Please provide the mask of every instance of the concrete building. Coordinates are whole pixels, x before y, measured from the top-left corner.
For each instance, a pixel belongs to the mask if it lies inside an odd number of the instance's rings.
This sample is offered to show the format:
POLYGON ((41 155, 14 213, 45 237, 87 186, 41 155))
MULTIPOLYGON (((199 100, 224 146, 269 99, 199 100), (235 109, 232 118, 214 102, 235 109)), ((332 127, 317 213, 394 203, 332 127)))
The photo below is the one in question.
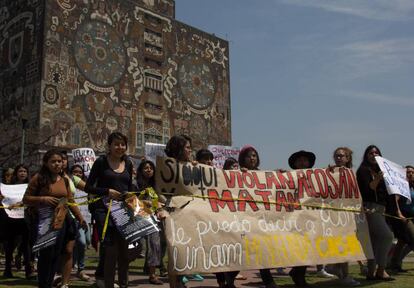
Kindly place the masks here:
POLYGON ((166 143, 173 134, 189 134, 194 140, 194 146, 198 148, 212 144, 231 145, 231 127, 228 42, 175 20, 175 1, 168 0, 0 0, 0 130, 0 163, 4 166, 18 163, 22 138, 22 119, 26 126, 25 153, 24 157, 28 163, 38 163, 41 152, 51 147, 70 149, 78 147, 91 147, 98 153, 106 151, 106 138, 112 131, 122 131, 130 140, 128 153, 135 156, 143 155, 145 142, 166 143))

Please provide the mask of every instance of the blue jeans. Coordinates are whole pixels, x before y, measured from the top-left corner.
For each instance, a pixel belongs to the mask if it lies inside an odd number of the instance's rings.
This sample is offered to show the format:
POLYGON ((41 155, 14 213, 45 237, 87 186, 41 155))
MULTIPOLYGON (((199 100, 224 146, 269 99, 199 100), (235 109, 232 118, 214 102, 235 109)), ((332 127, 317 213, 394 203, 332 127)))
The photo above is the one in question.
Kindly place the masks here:
POLYGON ((90 231, 90 227, 86 232, 83 228, 79 227, 78 228, 78 233, 75 246, 74 248, 73 259, 73 265, 77 264, 78 268, 78 272, 84 270, 85 266, 85 252, 87 245, 90 245, 91 241, 90 231))

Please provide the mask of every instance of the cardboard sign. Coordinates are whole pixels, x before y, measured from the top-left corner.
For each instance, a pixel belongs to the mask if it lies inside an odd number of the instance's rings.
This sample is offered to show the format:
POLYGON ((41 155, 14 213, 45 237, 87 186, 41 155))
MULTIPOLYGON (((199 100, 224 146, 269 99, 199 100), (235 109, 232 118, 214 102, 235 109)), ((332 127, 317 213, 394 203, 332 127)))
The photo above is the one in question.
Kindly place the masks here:
POLYGON ((236 147, 217 145, 208 145, 208 150, 212 152, 214 157, 213 162, 214 167, 219 168, 223 168, 224 163, 227 158, 232 157, 238 160, 239 155, 240 151, 240 148, 236 147))
POLYGON ((401 195, 407 199, 408 204, 412 202, 410 191, 409 184, 407 180, 406 173, 406 169, 398 164, 379 156, 376 156, 375 158, 380 168, 383 173, 383 175, 387 190, 389 195, 396 194, 401 195))
POLYGON ((178 163, 172 158, 157 158, 156 176, 157 191, 172 198, 168 206, 175 208, 166 219, 166 236, 169 250, 170 272, 178 274, 209 273, 218 272, 348 262, 362 260, 373 257, 365 214, 360 212, 362 201, 354 172, 346 168, 339 168, 332 172, 328 169, 318 169, 296 170, 288 172, 262 171, 226 171, 203 165, 193 165, 189 163, 178 163))
POLYGON ((95 153, 93 149, 89 148, 80 148, 76 149, 72 149, 72 153, 74 161, 74 164, 77 164, 83 167, 84 172, 87 177, 88 177, 91 169, 96 159, 95 153))

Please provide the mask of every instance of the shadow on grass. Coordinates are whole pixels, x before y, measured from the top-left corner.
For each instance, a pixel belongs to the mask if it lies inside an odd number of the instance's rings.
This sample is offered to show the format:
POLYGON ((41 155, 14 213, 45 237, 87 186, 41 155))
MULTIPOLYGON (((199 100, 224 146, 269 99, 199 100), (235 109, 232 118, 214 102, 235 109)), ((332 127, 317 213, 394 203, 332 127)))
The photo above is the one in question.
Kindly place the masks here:
POLYGON ((5 287, 2 285, 16 286, 37 286, 37 280, 28 280, 24 278, 17 278, 19 277, 12 278, 0 277, 0 287, 5 287))

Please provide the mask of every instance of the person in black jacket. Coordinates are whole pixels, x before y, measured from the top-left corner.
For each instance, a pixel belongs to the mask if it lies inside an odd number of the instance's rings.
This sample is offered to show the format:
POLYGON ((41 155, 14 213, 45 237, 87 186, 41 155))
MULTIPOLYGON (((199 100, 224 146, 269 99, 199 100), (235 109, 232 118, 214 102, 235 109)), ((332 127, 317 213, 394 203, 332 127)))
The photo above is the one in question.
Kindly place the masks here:
POLYGON ((414 221, 413 223, 414 215, 414 166, 410 165, 405 166, 407 179, 409 186, 411 198, 411 202, 409 204, 403 196, 399 200, 400 205, 402 214, 402 219, 395 219, 395 221, 401 221, 403 225, 403 237, 398 238, 398 241, 396 245, 389 265, 393 272, 398 273, 404 273, 409 271, 402 268, 402 264, 403 260, 410 252, 414 250, 414 221))
POLYGON ((387 206, 387 213, 395 213, 395 195, 388 195, 382 173, 374 157, 382 155, 378 147, 374 145, 369 145, 364 152, 363 160, 357 171, 357 179, 363 202, 364 207, 367 211, 366 216, 374 255, 374 259, 368 259, 368 265, 367 280, 378 280, 389 281, 394 279, 389 276, 385 269, 387 261, 387 256, 390 250, 394 236, 390 228, 387 224, 384 214, 387 206))
MULTIPOLYGON (((22 254, 24 258, 24 262, 26 278, 30 279, 32 275, 31 258, 31 248, 29 244, 29 229, 24 219, 16 219, 6 216, 4 220, 6 224, 7 238, 5 245, 5 259, 6 257, 5 266, 4 277, 11 278, 13 277, 12 270, 13 253, 16 247, 18 248, 18 252, 15 258, 15 262, 16 268, 20 269, 22 254)), ((22 164, 18 164, 15 168, 12 175, 11 182, 12 185, 19 184, 24 184, 29 182, 29 168, 22 164)), ((13 209, 21 205, 21 202, 15 204, 7 209, 13 209)))
MULTIPOLYGON (((175 135, 171 137, 166 146, 165 151, 166 155, 180 162, 191 162, 192 154, 192 141, 190 137, 186 135, 175 135)), ((185 288, 186 284, 189 280, 187 276, 181 275, 177 276, 173 275, 169 275, 170 279, 170 283, 174 283, 176 288, 185 288)), ((197 274, 192 275, 192 279, 198 281, 202 281, 205 279, 201 275, 197 274)), ((167 198, 168 203, 171 197, 169 195, 167 198)))
POLYGON ((127 192, 132 190, 132 180, 133 170, 132 163, 126 155, 128 140, 126 136, 119 132, 115 132, 109 135, 107 143, 109 148, 108 154, 100 157, 95 161, 86 184, 85 190, 86 192, 103 198, 98 200, 94 208, 93 216, 97 224, 99 234, 101 238, 101 246, 104 250, 100 254, 100 260, 95 274, 98 286, 102 287, 104 282, 104 288, 113 288, 115 284, 115 267, 118 266, 118 280, 120 288, 128 286, 128 271, 129 267, 128 252, 128 243, 120 234, 110 217, 108 217, 106 234, 104 230, 108 210, 106 205, 111 199, 120 201, 127 192))

